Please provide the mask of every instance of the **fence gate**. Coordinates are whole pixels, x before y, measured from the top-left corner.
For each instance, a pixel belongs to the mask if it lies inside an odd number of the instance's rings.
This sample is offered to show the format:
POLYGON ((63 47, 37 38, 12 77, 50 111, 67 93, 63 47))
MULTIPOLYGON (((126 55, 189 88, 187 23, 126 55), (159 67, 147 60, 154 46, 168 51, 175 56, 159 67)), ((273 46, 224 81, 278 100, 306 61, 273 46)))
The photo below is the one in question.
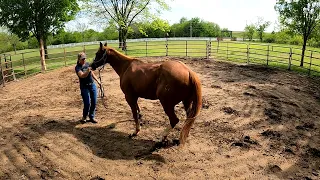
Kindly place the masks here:
POLYGON ((1 54, 0 57, 0 72, 1 70, 0 79, 0 84, 5 85, 5 82, 10 82, 8 81, 16 80, 16 79, 12 63, 11 55, 7 54, 1 54))

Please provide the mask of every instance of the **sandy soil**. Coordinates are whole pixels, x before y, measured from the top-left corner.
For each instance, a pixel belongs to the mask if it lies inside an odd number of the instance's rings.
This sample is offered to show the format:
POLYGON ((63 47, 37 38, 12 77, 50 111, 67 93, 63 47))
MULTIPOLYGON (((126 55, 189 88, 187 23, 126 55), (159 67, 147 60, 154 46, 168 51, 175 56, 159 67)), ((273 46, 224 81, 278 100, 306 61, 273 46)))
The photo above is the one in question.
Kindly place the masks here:
MULTIPOLYGON (((320 81, 290 72, 270 69, 258 66, 243 65, 197 59, 181 59, 190 67, 199 74, 203 87, 203 108, 192 129, 185 148, 181 149, 173 144, 178 137, 183 121, 181 121, 170 135, 168 145, 158 149, 153 148, 159 140, 160 134, 169 122, 158 101, 138 99, 143 115, 142 129, 139 136, 131 139, 127 136, 135 130, 130 110, 119 87, 119 77, 108 65, 102 75, 106 96, 107 110, 103 107, 101 98, 98 103, 97 116, 98 124, 80 124, 82 105, 77 77, 72 67, 68 67, 9 83, 0 90, 0 179, 196 179, 320 179, 320 81)), ((184 119, 183 106, 179 104, 176 109, 179 118, 184 119)), ((165 60, 164 58, 143 59, 146 61, 156 61, 165 60)))

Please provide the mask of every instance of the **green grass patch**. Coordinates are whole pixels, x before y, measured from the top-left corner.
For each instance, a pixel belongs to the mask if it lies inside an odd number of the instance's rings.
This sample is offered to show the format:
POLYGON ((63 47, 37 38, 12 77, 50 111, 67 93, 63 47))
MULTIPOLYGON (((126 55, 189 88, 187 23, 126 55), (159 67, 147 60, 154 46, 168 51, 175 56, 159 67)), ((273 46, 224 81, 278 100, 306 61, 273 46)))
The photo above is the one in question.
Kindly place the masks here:
MULTIPOLYGON (((305 56, 303 67, 300 67, 301 53, 301 46, 293 46, 274 44, 251 43, 245 42, 223 41, 219 42, 215 41, 210 42, 201 40, 170 40, 168 41, 152 41, 130 42, 127 43, 127 51, 123 51, 118 48, 118 43, 108 43, 108 45, 115 48, 123 53, 133 57, 165 56, 194 57, 206 57, 208 52, 212 58, 242 63, 261 64, 285 69, 289 69, 300 72, 320 76, 320 49, 308 47, 305 56), (292 55, 290 58, 290 51, 292 55)), ((95 56, 95 54, 99 47, 99 44, 93 44, 93 45, 48 49, 48 57, 46 60, 47 69, 50 70, 56 69, 62 67, 76 64, 77 54, 80 52, 85 51, 90 63, 95 56)), ((41 72, 40 61, 40 52, 36 49, 31 49, 27 50, 17 51, 17 53, 11 52, 5 54, 11 54, 11 56, 6 56, 7 61, 11 60, 12 63, 8 63, 7 66, 14 68, 15 73, 20 77, 41 72)), ((1 56, 2 67, 5 68, 4 60, 4 56, 1 56)))

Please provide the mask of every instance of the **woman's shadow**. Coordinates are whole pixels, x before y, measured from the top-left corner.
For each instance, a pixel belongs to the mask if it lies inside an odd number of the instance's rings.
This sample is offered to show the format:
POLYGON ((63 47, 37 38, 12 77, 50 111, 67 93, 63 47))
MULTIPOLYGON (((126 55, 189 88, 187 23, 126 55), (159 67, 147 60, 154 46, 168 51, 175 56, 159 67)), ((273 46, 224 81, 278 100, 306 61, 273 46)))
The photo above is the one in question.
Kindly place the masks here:
POLYGON ((88 146, 96 156, 103 158, 107 158, 113 160, 117 160, 122 159, 129 160, 136 159, 153 160, 161 162, 165 162, 164 158, 158 154, 154 153, 156 150, 160 148, 158 142, 153 140, 147 140, 139 138, 129 138, 129 134, 122 132, 114 130, 116 124, 111 124, 107 126, 103 127, 94 126, 88 125, 83 125, 78 121, 54 120, 47 120, 43 123, 39 124, 27 124, 30 130, 34 131, 41 136, 48 132, 68 133, 73 135, 84 144, 88 146))

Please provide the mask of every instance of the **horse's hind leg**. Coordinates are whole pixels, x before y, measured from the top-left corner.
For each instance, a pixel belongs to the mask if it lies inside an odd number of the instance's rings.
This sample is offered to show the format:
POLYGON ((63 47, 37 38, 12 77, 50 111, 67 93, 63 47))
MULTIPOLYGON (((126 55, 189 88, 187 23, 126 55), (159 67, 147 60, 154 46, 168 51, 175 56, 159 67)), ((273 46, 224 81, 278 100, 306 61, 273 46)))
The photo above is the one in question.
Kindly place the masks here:
POLYGON ((191 105, 192 101, 188 99, 187 100, 183 100, 184 110, 185 108, 186 114, 187 115, 188 115, 188 111, 191 109, 191 105))
POLYGON ((168 116, 170 121, 170 125, 163 131, 162 136, 162 141, 165 141, 170 132, 175 126, 179 121, 179 119, 176 115, 174 109, 174 105, 163 105, 165 104, 161 102, 165 112, 168 116))
POLYGON ((138 108, 137 101, 138 98, 127 95, 125 97, 127 102, 129 105, 132 111, 132 113, 135 123, 136 128, 134 133, 130 135, 130 137, 135 136, 137 135, 140 130, 140 127, 138 115, 138 111, 137 106, 138 108))
POLYGON ((142 118, 142 114, 140 112, 140 108, 137 102, 136 107, 137 107, 138 119, 141 119, 142 118))

